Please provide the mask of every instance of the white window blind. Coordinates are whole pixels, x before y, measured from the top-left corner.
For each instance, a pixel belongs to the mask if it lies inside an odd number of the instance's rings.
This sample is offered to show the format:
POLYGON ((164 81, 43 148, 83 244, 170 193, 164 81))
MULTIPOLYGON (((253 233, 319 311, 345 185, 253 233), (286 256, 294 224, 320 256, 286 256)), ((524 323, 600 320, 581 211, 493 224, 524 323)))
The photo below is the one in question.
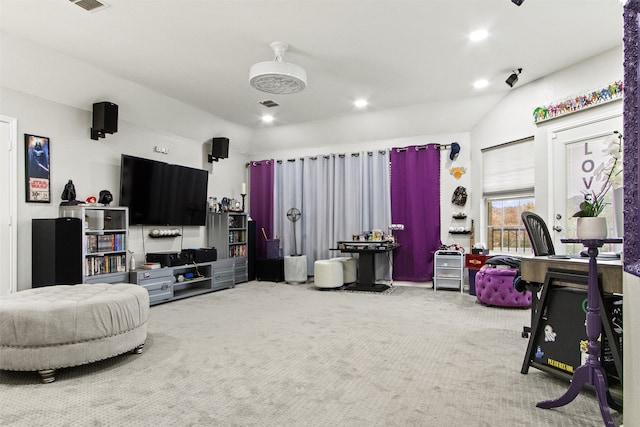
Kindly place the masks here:
POLYGON ((482 150, 483 172, 483 197, 502 196, 517 194, 533 194, 535 181, 535 164, 534 141, 533 137, 527 138, 488 148, 482 150))

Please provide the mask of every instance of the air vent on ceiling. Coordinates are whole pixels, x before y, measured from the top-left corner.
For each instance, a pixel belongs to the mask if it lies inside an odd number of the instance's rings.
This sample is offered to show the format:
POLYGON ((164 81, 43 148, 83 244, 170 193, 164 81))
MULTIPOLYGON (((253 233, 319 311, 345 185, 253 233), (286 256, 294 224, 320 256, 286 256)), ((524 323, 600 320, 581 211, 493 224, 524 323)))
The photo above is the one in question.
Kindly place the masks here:
POLYGON ((97 11, 109 7, 106 3, 95 0, 69 0, 69 1, 82 8, 88 11, 97 11))
POLYGON ((271 100, 263 100, 265 101, 260 101, 259 103, 264 106, 270 108, 279 106, 279 104, 271 100))

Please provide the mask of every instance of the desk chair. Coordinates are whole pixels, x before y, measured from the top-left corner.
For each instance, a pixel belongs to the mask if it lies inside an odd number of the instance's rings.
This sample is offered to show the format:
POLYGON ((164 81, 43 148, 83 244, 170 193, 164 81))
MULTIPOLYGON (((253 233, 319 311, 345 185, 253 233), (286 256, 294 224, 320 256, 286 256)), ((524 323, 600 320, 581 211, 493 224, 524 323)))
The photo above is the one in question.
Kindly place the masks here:
MULTIPOLYGON (((532 212, 526 211, 521 213, 521 218, 524 224, 526 230, 535 256, 546 256, 555 255, 555 251, 553 243, 545 221, 538 215, 532 212)), ((538 308, 538 301, 537 294, 542 287, 541 283, 524 282, 520 281, 516 288, 521 287, 517 290, 529 290, 532 294, 532 308, 531 319, 533 320, 538 308)), ((531 326, 523 326, 522 338, 527 338, 531 332, 531 326)))
POLYGON ((531 243, 532 248, 535 256, 544 256, 555 255, 554 245, 545 222, 540 216, 532 212, 525 211, 520 214, 531 243))

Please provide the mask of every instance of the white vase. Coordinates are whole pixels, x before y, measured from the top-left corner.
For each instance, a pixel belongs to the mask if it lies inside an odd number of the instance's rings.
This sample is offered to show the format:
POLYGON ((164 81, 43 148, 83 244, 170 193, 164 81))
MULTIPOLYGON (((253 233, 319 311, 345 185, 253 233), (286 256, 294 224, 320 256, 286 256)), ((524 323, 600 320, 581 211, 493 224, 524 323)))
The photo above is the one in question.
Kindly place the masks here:
POLYGON ((579 239, 603 239, 607 237, 607 226, 606 217, 579 217, 577 220, 577 229, 576 234, 579 239))

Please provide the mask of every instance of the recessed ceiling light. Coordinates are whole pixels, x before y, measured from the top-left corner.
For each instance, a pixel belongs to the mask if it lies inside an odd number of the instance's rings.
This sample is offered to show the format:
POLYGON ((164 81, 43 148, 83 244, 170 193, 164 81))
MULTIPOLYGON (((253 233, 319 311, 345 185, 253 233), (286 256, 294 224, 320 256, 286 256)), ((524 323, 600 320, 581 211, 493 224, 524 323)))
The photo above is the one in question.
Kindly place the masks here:
POLYGON ((487 87, 489 83, 486 79, 481 79, 474 82, 473 85, 476 89, 481 89, 487 87))
POLYGON ((488 31, 483 29, 469 33, 469 39, 474 42, 480 41, 486 39, 488 36, 488 31))
POLYGON ((359 99, 355 101, 354 102, 354 106, 358 108, 364 108, 368 105, 368 101, 365 99, 359 99))
POLYGON ((262 122, 267 123, 272 123, 274 121, 274 117, 271 115, 263 115, 261 118, 262 122))

